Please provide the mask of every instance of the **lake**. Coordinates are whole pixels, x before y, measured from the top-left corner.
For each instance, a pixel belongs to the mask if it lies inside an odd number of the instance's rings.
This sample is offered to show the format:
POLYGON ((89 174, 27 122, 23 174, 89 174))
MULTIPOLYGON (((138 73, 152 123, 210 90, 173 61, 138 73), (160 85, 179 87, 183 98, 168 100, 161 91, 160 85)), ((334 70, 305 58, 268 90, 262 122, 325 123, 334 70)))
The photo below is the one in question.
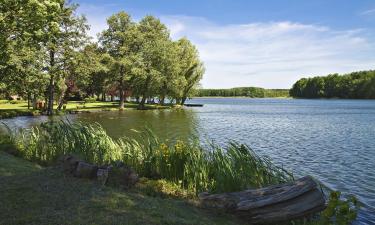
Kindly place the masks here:
MULTIPOLYGON (((161 138, 185 138, 194 135, 198 135, 204 140, 212 140, 219 144, 224 144, 231 140, 247 144, 260 154, 268 155, 276 164, 281 165, 293 172, 296 176, 311 175, 317 178, 330 188, 339 190, 346 194, 350 193, 356 195, 363 204, 358 220, 358 224, 375 224, 375 100, 310 100, 288 99, 259 99, 237 98, 198 98, 189 101, 189 103, 202 103, 205 107, 165 110, 142 111, 132 110, 126 110, 122 112, 103 112, 63 116, 71 120, 101 123, 112 137, 120 137, 126 135, 133 135, 132 129, 142 130, 145 126, 152 128, 161 138)), ((43 117, 21 117, 2 121, 13 127, 29 127, 49 119, 43 117)))

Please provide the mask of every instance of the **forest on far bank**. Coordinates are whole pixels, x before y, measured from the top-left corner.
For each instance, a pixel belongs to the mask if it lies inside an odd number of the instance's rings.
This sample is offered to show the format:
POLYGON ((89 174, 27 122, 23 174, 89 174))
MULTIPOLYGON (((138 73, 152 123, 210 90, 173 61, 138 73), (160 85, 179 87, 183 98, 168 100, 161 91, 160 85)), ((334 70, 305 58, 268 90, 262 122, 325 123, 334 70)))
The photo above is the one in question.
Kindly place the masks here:
POLYGON ((375 70, 371 70, 365 71, 354 72, 347 74, 342 75, 336 74, 332 74, 325 76, 318 76, 310 78, 303 78, 297 81, 293 86, 290 91, 290 96, 297 98, 332 98, 355 99, 375 99, 375 70))
POLYGON ((196 95, 198 97, 240 97, 261 98, 268 98, 285 97, 289 97, 289 89, 266 89, 258 87, 235 87, 237 88, 221 89, 198 89, 196 95))

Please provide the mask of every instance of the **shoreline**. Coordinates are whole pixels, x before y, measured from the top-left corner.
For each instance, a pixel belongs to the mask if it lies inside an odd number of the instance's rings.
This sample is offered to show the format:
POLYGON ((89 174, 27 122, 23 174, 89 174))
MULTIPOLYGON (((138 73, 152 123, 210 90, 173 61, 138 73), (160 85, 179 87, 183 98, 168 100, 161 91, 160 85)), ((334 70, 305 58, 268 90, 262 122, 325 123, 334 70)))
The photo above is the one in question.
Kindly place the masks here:
MULTIPOLYGON (((74 101, 67 104, 67 109, 63 109, 59 111, 56 109, 54 109, 54 114, 51 116, 70 114, 93 113, 97 112, 112 111, 122 111, 118 107, 118 102, 100 102, 86 103, 86 105, 83 105, 79 102, 74 101)), ((43 116, 41 115, 47 116, 43 111, 39 110, 31 109, 27 109, 27 101, 22 101, 19 103, 14 104, 6 103, 0 103, 0 119, 6 119, 24 116, 43 116)), ((146 104, 144 110, 153 110, 170 109, 178 106, 170 105, 164 105, 164 106, 153 104, 146 104)), ((137 108, 139 104, 131 102, 126 102, 123 110, 138 110, 137 108)))

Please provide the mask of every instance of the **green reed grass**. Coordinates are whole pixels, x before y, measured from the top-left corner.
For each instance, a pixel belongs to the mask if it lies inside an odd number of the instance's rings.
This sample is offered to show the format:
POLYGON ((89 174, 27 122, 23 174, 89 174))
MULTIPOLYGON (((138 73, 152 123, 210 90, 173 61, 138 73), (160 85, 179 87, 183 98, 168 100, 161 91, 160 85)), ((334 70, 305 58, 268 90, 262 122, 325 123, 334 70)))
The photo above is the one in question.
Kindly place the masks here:
POLYGON ((149 128, 142 131, 135 131, 134 137, 124 137, 117 140, 112 139, 99 124, 72 123, 64 121, 50 123, 45 123, 38 127, 10 132, 13 141, 24 158, 44 164, 50 164, 64 154, 75 154, 91 163, 104 164, 109 164, 119 160, 135 169, 141 176, 158 179, 164 179, 179 185, 183 188, 196 193, 204 191, 217 192, 237 191, 249 188, 256 188, 271 184, 287 182, 293 179, 292 175, 282 168, 275 165, 267 158, 256 154, 250 147, 231 141, 225 148, 213 144, 203 148, 197 139, 184 142, 179 140, 169 142, 161 141, 149 128))

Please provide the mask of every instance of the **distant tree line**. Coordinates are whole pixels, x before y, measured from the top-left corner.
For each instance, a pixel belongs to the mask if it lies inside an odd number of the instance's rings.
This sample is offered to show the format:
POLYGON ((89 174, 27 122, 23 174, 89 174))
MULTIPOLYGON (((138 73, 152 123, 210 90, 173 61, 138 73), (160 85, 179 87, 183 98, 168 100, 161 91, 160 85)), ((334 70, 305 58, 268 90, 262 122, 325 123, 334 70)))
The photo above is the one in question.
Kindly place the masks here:
POLYGON ((369 71, 364 71, 354 72, 347 74, 343 75, 335 74, 331 74, 327 76, 318 76, 310 78, 303 78, 297 81, 293 86, 290 91, 290 96, 298 98, 334 98, 357 99, 375 99, 375 73, 374 69, 369 71))
POLYGON ((288 97, 289 95, 289 90, 287 89, 267 89, 256 87, 236 87, 238 88, 220 89, 199 89, 197 92, 196 96, 201 97, 240 97, 261 98, 284 97, 288 97))
POLYGON ((136 22, 125 12, 116 13, 107 19, 107 28, 98 35, 98 42, 93 42, 87 34, 89 28, 85 17, 77 14, 78 5, 72 4, 67 0, 9 0, 0 2, 0 96, 17 95, 32 101, 34 108, 37 100, 45 100, 48 106, 46 110, 48 114, 53 114, 53 105, 58 104, 58 110, 73 96, 87 97, 113 95, 120 97, 119 108, 124 108, 125 97, 134 96, 139 102, 140 108, 144 108, 146 100, 157 98, 160 104, 164 104, 165 99, 169 99, 178 104, 183 104, 186 99, 192 95, 204 73, 204 67, 199 57, 198 49, 187 39, 172 40, 168 29, 159 19, 152 16, 147 16, 136 22))

